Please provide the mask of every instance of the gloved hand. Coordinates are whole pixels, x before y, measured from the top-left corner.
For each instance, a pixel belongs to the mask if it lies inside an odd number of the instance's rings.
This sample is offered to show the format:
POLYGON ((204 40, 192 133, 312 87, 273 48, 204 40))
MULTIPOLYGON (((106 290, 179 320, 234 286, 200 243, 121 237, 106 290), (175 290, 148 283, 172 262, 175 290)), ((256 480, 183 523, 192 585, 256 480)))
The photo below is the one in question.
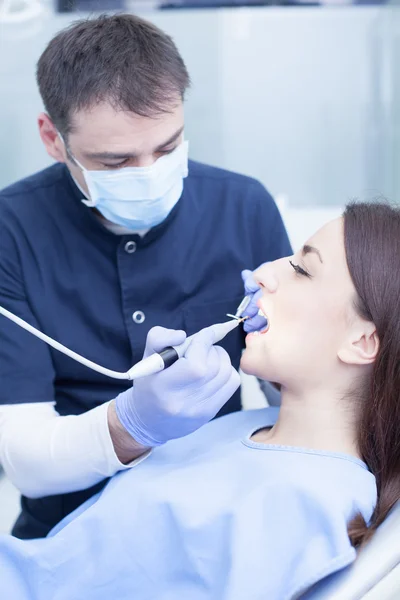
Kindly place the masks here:
MULTIPOLYGON (((116 413, 122 425, 137 442, 146 447, 158 446, 170 440, 188 435, 212 419, 240 386, 240 376, 232 366, 227 352, 219 346, 213 346, 214 334, 211 329, 205 328, 197 334, 186 351, 185 355, 170 367, 156 374, 135 381, 132 388, 119 395, 115 401, 116 413)), ((183 343, 186 337, 185 332, 156 327, 149 331, 143 358, 168 346, 175 346, 183 343)))
POLYGON ((259 307, 257 306, 257 302, 262 295, 262 291, 255 279, 252 271, 248 270, 243 270, 241 273, 242 279, 244 283, 245 295, 251 295, 252 297, 249 304, 241 316, 249 316, 250 318, 243 322, 243 326, 246 332, 253 332, 261 329, 267 325, 267 321, 263 316, 258 315, 259 307))

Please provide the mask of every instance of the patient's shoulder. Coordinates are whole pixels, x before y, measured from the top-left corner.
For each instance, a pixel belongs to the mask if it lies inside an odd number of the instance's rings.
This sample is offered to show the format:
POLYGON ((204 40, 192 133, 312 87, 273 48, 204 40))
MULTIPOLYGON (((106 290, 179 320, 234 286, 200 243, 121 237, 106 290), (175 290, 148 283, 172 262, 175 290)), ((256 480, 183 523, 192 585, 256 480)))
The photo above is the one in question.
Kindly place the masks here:
POLYGON ((320 519, 332 522, 348 522, 354 517, 356 513, 361 512, 366 522, 370 519, 376 503, 377 494, 375 478, 362 461, 350 455, 332 452, 286 446, 272 446, 265 445, 269 450, 271 455, 269 460, 274 469, 275 474, 279 470, 274 482, 275 494, 280 490, 281 495, 296 498, 296 505, 302 510, 302 514, 312 519, 320 519))
POLYGON ((278 541, 278 546, 282 547, 281 564, 281 575, 288 584, 281 599, 296 598, 319 581, 351 564, 356 559, 356 553, 350 542, 347 532, 348 521, 360 510, 366 517, 370 516, 373 505, 373 495, 363 499, 361 488, 358 493, 354 488, 346 492, 344 485, 336 479, 337 491, 332 493, 334 486, 329 484, 329 468, 326 472, 327 479, 321 478, 316 482, 311 480, 303 473, 303 482, 290 473, 286 479, 278 482, 266 497, 264 509, 269 512, 269 518, 264 529, 278 541))

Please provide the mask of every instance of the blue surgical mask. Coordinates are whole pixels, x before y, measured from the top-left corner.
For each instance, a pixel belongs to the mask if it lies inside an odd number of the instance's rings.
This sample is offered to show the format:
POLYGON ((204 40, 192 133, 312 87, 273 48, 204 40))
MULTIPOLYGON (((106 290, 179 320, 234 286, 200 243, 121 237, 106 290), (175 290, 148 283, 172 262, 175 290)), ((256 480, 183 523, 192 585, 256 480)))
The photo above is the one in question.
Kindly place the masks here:
POLYGON ((126 167, 114 171, 104 170, 88 171, 73 157, 75 161, 82 170, 90 196, 90 200, 81 200, 85 205, 96 208, 108 221, 132 230, 149 229, 159 224, 165 220, 180 198, 183 190, 183 180, 188 174, 188 142, 184 141, 169 154, 161 157, 148 167, 126 167))

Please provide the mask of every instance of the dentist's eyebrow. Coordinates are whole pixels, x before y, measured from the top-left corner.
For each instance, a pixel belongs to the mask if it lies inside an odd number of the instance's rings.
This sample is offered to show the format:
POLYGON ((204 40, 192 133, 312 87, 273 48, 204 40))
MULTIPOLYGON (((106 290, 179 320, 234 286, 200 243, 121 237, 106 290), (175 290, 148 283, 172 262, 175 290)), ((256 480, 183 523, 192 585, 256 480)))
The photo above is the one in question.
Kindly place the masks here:
POLYGON ((321 263, 323 263, 323 261, 320 253, 318 249, 312 246, 308 245, 304 245, 302 249, 302 256, 305 256, 312 253, 317 255, 321 263))
POLYGON ((170 137, 167 141, 156 148, 155 152, 162 150, 177 140, 181 135, 183 133, 184 127, 182 126, 177 132, 170 137))
MULTIPOLYGON (((125 153, 103 152, 96 152, 92 153, 88 152, 89 153, 84 153, 85 158, 95 160, 116 160, 133 159, 138 157, 138 153, 133 152, 131 153, 125 153)), ((174 142, 179 138, 185 128, 182 126, 166 141, 157 147, 154 151, 155 152, 163 151, 162 150, 174 142)))

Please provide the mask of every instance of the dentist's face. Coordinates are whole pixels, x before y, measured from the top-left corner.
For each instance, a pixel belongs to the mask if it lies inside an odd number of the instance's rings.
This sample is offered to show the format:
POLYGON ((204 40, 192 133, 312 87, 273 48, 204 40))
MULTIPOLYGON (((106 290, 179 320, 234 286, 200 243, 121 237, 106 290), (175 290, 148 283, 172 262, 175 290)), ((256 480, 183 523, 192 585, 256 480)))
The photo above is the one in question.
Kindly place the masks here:
POLYGON ((258 305, 268 318, 269 328, 265 331, 247 335, 246 348, 240 365, 244 371, 292 388, 302 388, 323 382, 334 382, 339 364, 338 352, 343 344, 350 324, 355 316, 353 304, 355 292, 348 270, 345 256, 342 219, 338 219, 327 224, 307 241, 306 245, 293 256, 269 263, 256 271, 255 276, 264 292, 258 305))
POLYGON ((152 165, 157 159, 170 153, 183 141, 184 113, 182 101, 178 100, 168 111, 152 118, 142 116, 116 109, 109 103, 98 104, 90 109, 74 114, 71 122, 72 130, 67 139, 68 152, 55 127, 48 116, 44 114, 39 115, 39 131, 48 152, 55 160, 66 163, 71 173, 84 191, 88 192, 83 173, 72 157, 76 158, 87 170, 115 171, 127 167, 143 167, 152 165))

